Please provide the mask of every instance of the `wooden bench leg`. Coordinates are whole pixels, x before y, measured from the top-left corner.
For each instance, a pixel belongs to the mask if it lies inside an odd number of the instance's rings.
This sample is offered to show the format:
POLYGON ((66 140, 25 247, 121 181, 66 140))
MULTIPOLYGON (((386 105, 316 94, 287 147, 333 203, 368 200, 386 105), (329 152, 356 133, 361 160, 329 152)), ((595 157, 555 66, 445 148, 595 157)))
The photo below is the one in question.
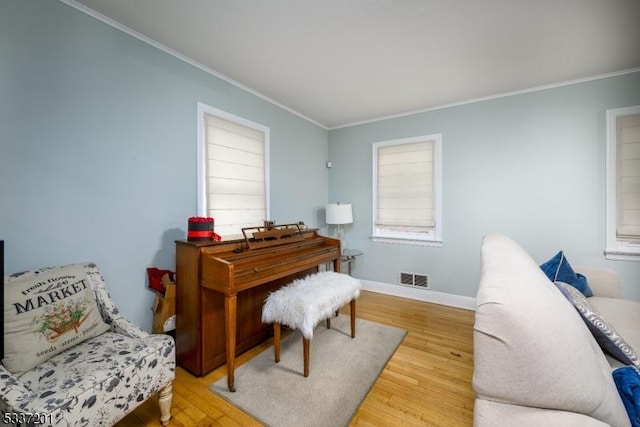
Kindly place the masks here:
POLYGON ((279 323, 274 323, 274 359, 277 364, 280 360, 280 349, 281 329, 281 324, 279 323))
POLYGON ((326 328, 329 329, 331 328, 331 320, 332 319, 328 318, 326 320, 326 328))
POLYGON ((350 310, 351 330, 351 337, 354 338, 356 333, 356 301, 354 298, 350 303, 350 310))
POLYGON ((304 338, 303 336, 303 349, 304 371, 304 377, 308 377, 309 375, 309 363, 310 343, 310 339, 304 338))

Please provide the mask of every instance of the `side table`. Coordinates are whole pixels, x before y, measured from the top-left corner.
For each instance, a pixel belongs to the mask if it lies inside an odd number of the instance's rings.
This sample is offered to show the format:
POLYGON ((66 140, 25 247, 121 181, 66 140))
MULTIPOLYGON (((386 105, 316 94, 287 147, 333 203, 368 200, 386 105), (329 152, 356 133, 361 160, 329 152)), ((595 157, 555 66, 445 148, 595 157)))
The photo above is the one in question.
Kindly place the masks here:
POLYGON ((345 263, 347 263, 348 270, 348 274, 351 275, 352 269, 352 264, 356 257, 360 256, 364 253, 362 251, 354 249, 349 249, 345 248, 342 252, 341 257, 341 261, 345 263))

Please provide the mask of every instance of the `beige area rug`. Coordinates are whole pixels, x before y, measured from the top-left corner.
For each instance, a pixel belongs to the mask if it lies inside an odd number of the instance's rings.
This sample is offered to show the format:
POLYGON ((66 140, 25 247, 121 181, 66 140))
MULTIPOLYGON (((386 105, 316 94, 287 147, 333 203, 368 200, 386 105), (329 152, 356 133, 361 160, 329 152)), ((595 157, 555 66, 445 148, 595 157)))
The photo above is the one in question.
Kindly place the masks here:
POLYGON ((265 424, 273 427, 300 426, 321 426, 334 427, 347 425, 406 334, 405 330, 357 318, 356 326, 356 338, 350 338, 350 320, 348 315, 341 315, 331 320, 331 329, 327 330, 323 321, 314 330, 310 353, 310 375, 306 379, 303 374, 302 335, 296 330, 281 341, 281 361, 275 364, 272 346, 235 370, 236 393, 228 392, 226 376, 210 386, 210 390, 219 395, 265 424))

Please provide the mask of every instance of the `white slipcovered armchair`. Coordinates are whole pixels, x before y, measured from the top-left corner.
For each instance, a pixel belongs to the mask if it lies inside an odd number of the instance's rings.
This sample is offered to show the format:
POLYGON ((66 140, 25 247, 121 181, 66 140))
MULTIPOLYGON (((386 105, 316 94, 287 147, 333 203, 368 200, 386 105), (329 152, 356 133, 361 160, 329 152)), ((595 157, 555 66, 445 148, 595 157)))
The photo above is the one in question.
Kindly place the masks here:
MULTIPOLYGON (((7 425, 99 426, 111 426, 154 394, 159 393, 160 420, 164 426, 169 422, 172 396, 172 382, 175 376, 175 345, 172 337, 165 335, 151 335, 138 328, 120 314, 109 294, 99 270, 94 264, 87 263, 36 270, 5 277, 5 348, 3 362, 0 366, 0 424, 7 425), (16 369, 9 370, 7 347, 12 338, 7 331, 8 305, 7 292, 15 284, 32 280, 33 284, 29 291, 44 283, 42 276, 66 278, 71 267, 84 274, 83 280, 72 283, 65 292, 45 290, 32 299, 44 305, 48 297, 52 303, 47 312, 48 319, 52 319, 54 308, 62 305, 61 300, 55 301, 55 296, 64 297, 88 282, 89 295, 95 296, 96 310, 84 309, 84 312, 99 311, 99 333, 91 338, 74 338, 73 327, 61 332, 41 326, 42 317, 38 319, 39 334, 55 344, 56 351, 74 339, 78 340, 57 354, 25 371, 16 373, 16 369)), ((24 299, 24 303, 14 304, 21 312, 36 306, 24 299)), ((81 326, 88 314, 75 324, 75 335, 83 334, 81 326)))

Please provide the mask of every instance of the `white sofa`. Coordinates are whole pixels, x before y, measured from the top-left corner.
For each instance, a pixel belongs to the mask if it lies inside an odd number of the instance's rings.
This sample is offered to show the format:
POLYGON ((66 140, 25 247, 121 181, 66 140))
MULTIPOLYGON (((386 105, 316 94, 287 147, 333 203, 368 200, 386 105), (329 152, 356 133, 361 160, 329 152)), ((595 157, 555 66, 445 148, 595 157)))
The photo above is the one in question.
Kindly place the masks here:
MULTIPOLYGON (((482 245, 482 275, 477 297, 477 305, 474 330, 474 363, 473 386, 477 396, 474 411, 474 426, 630 426, 630 421, 611 375, 612 369, 624 365, 603 352, 576 309, 542 271, 539 266, 521 247, 504 235, 491 234, 484 237, 482 245)), ((640 353, 640 303, 622 299, 618 277, 613 271, 596 269, 575 269, 586 276, 594 295, 588 299, 636 352, 640 353)))

